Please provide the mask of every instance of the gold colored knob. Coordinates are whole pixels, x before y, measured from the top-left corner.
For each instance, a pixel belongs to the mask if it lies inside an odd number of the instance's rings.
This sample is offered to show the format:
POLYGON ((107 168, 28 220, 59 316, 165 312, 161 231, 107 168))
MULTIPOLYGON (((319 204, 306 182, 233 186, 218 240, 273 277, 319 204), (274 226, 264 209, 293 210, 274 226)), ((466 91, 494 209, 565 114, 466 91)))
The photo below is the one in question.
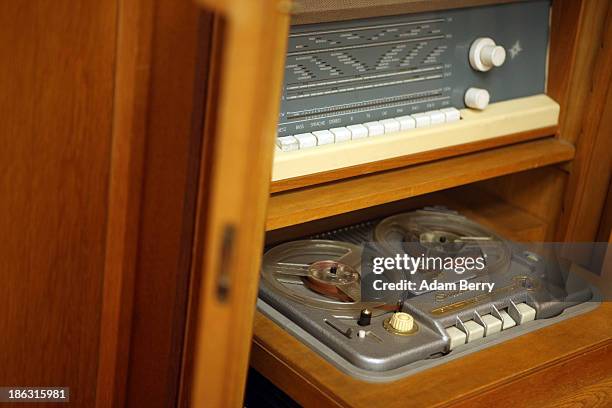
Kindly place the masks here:
POLYGON ((412 330, 414 325, 414 321, 413 317, 409 314, 404 312, 395 312, 392 316, 389 322, 390 326, 399 333, 408 333, 412 330))

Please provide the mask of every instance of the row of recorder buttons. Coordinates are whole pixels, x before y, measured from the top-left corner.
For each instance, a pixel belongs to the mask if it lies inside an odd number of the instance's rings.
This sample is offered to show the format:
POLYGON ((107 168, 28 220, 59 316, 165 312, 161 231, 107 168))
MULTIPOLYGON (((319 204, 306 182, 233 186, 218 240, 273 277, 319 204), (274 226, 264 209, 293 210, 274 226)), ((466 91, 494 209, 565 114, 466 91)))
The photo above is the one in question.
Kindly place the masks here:
POLYGON ((417 128, 421 128, 444 123, 454 122, 460 120, 460 111, 452 107, 427 112, 359 124, 317 131, 289 136, 277 137, 277 144, 279 150, 283 151, 293 151, 323 145, 370 137, 380 136, 385 134, 417 128))
POLYGON ((536 314, 536 310, 525 303, 513 304, 511 308, 504 310, 499 310, 498 313, 499 318, 489 314, 482 315, 480 318, 480 324, 474 320, 469 320, 462 323, 461 328, 454 326, 445 329, 449 338, 449 349, 452 350, 459 346, 513 327, 519 325, 535 320, 536 314))

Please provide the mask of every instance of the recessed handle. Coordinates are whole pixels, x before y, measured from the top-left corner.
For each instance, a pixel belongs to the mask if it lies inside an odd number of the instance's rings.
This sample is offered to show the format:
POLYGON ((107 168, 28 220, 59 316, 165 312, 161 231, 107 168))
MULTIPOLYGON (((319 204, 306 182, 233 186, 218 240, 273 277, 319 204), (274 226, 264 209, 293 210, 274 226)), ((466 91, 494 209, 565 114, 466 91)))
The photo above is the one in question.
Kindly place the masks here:
POLYGON ((226 224, 223 229, 219 260, 216 277, 216 291, 217 297, 220 302, 226 302, 230 295, 231 283, 231 268, 236 232, 236 228, 234 224, 226 224))

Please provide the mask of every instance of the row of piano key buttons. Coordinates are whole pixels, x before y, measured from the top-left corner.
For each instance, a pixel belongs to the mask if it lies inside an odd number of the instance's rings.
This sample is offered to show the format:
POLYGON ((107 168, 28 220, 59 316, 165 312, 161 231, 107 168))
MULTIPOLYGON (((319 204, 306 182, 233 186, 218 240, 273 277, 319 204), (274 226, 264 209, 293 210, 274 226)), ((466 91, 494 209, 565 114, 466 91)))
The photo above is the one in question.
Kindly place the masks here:
POLYGON ((458 346, 499 332, 535 319, 536 310, 525 303, 514 304, 513 313, 513 317, 505 310, 500 310, 499 313, 501 320, 491 314, 482 315, 481 319, 484 326, 473 320, 463 322, 464 331, 454 326, 445 329, 450 339, 450 344, 449 349, 452 350, 458 346))
POLYGON ((385 134, 417 128, 421 128, 444 123, 454 122, 460 120, 460 112, 455 108, 444 108, 444 109, 404 116, 342 127, 308 133, 304 133, 291 136, 277 137, 277 145, 281 151, 290 151, 309 148, 321 145, 336 143, 369 137, 381 136, 385 134))

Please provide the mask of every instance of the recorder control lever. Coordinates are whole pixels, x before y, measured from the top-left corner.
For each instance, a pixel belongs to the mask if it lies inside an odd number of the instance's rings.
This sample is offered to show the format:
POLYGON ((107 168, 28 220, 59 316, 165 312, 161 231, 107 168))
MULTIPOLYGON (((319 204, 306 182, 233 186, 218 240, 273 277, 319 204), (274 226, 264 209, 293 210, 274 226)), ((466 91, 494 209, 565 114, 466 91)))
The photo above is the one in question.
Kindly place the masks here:
POLYGON ((328 319, 324 319, 325 323, 337 331, 341 334, 348 338, 352 338, 353 330, 349 327, 342 327, 338 324, 334 323, 330 320, 328 319))

